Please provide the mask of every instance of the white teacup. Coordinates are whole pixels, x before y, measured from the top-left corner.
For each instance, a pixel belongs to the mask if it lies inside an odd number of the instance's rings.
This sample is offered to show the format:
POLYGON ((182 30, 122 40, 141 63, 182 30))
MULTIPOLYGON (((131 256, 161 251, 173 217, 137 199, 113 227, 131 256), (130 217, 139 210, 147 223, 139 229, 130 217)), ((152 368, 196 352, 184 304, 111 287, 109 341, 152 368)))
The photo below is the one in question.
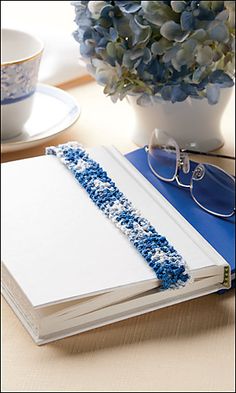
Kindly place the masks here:
POLYGON ((1 64, 1 140, 13 138, 19 135, 23 130, 23 126, 28 119, 31 113, 34 95, 38 78, 38 72, 43 49, 43 43, 37 38, 27 33, 21 31, 9 29, 2 29, 1 34, 2 45, 1 64))

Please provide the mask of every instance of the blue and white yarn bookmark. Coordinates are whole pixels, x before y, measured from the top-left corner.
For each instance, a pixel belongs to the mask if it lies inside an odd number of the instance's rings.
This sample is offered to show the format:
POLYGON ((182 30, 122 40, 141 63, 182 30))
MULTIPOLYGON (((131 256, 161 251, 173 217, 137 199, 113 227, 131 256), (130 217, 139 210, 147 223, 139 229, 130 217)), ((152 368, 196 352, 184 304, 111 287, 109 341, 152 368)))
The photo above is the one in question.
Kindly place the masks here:
POLYGON ((72 173, 81 186, 85 189, 89 196, 95 204, 128 238, 133 245, 140 253, 148 264, 154 271, 158 279, 161 280, 161 289, 177 288, 183 287, 190 278, 187 266, 181 255, 178 253, 165 237, 158 233, 148 220, 143 217, 140 213, 116 186, 112 180, 98 163, 91 158, 80 144, 76 142, 70 142, 56 146, 46 147, 46 155, 56 155, 67 167, 72 173))

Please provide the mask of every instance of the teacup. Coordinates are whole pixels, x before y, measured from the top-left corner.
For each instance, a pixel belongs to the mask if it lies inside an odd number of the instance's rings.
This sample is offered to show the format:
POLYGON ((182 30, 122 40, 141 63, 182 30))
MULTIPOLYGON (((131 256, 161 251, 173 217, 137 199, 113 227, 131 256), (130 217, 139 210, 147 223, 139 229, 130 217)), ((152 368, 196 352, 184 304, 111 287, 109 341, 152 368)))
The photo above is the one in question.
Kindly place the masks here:
POLYGON ((24 125, 30 116, 33 104, 33 99, 37 84, 39 67, 43 49, 43 43, 37 38, 25 32, 11 29, 2 29, 1 34, 2 45, 1 64, 1 140, 10 139, 19 135, 23 130, 24 125))

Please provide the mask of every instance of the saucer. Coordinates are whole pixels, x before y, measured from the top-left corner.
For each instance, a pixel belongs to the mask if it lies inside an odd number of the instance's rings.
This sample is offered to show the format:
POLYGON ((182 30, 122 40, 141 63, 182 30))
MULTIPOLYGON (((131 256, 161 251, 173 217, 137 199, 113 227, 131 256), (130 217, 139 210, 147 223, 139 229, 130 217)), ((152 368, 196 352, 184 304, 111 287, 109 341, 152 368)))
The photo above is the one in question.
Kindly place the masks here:
POLYGON ((14 138, 1 141, 1 150, 3 153, 10 152, 33 147, 44 142, 45 141, 51 139, 56 135, 64 131, 76 121, 80 114, 80 108, 74 98, 65 91, 46 84, 38 84, 36 89, 33 107, 31 115, 25 124, 21 134, 14 138))

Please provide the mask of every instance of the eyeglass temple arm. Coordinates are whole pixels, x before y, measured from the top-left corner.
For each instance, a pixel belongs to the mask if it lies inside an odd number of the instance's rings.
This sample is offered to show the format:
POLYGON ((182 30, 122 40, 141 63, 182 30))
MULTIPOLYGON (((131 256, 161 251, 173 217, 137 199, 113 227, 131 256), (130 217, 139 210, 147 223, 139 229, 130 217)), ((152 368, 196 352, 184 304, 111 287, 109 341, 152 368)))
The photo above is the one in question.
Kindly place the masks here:
MULTIPOLYGON (((235 160, 235 157, 231 156, 222 155, 213 153, 199 152, 199 151, 183 149, 180 149, 181 152, 186 153, 200 155, 210 156, 215 157, 219 157, 229 159, 235 160)), ((148 145, 145 145, 144 148, 146 152, 149 150, 149 149, 148 145)))
POLYGON ((181 149, 179 150, 182 152, 183 152, 191 154, 202 155, 214 157, 219 157, 229 159, 235 160, 235 157, 231 156, 224 155, 212 153, 201 152, 193 150, 181 149))

